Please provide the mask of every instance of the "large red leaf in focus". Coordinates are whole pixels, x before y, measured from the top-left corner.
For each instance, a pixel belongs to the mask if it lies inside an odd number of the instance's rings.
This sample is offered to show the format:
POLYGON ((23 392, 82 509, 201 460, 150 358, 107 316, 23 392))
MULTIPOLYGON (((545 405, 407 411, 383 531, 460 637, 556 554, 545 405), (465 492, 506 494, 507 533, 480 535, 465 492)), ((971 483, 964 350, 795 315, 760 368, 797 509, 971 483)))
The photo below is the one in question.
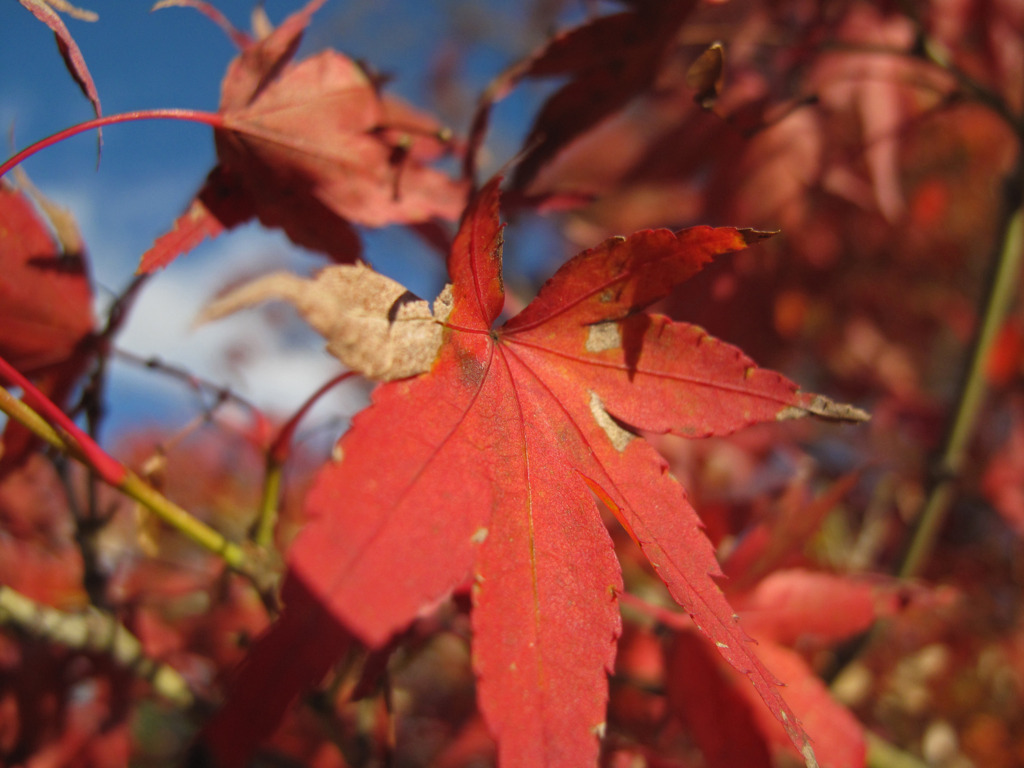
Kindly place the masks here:
MULTIPOLYGON (((469 209, 448 262, 454 297, 439 355, 429 373, 381 385, 339 445, 344 459, 323 469, 307 498, 308 522, 289 552, 288 600, 281 628, 257 645, 251 668, 280 693, 278 666, 292 657, 331 653, 307 628, 308 649, 282 659, 280 637, 298 635, 312 613, 325 611, 366 645, 378 647, 473 574, 474 655, 481 707, 498 741, 502 766, 577 766, 595 764, 605 716, 607 681, 620 628, 617 599, 622 584, 610 537, 595 504, 595 494, 615 512, 683 606, 731 664, 744 671, 799 747, 807 745, 796 719, 753 652, 714 578, 720 572, 696 514, 659 453, 624 426, 694 436, 727 433, 751 423, 814 413, 835 418, 860 418, 858 412, 806 393, 775 372, 759 369, 743 353, 693 327, 640 311, 719 254, 742 249, 761 233, 699 227, 678 232, 648 231, 606 241, 565 264, 524 311, 496 330, 491 328, 504 304, 497 184, 491 183, 469 209)), ((265 702, 247 688, 244 699, 265 702)))
MULTIPOLYGON (((30 200, 24 193, 5 184, 0 184, 0 356, 35 382, 39 389, 59 404, 67 397, 86 361, 82 345, 93 329, 92 299, 85 258, 76 231, 64 248, 56 242, 30 200)), ((27 430, 11 420, 4 430, 0 475, 21 462, 28 454, 33 443, 27 430)))
MULTIPOLYGON (((219 163, 188 210, 143 256, 138 270, 145 273, 164 266, 203 240, 256 216, 265 226, 281 228, 296 244, 328 254, 336 261, 352 262, 360 255, 360 242, 353 225, 377 227, 395 223, 419 225, 437 218, 455 220, 465 206, 466 186, 427 165, 447 150, 440 125, 430 117, 378 91, 377 84, 357 63, 335 51, 325 51, 297 63, 291 61, 311 16, 325 0, 313 0, 262 39, 254 40, 232 29, 231 39, 241 44, 241 53, 230 64, 222 86, 220 111, 225 127, 214 131, 219 163)), ((170 2, 194 6, 208 14, 214 13, 204 2, 170 2)))

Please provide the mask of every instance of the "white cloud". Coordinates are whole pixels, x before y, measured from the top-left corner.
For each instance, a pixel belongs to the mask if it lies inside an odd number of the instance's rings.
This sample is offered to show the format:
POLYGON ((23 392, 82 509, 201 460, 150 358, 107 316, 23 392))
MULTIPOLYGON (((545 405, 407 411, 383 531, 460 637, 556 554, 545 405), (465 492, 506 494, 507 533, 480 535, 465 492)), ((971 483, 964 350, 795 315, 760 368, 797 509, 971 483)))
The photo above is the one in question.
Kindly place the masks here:
MULTIPOLYGON (((325 352, 322 339, 307 328, 292 310, 281 305, 252 309, 200 327, 193 326, 200 309, 224 286, 247 276, 284 268, 306 275, 324 263, 298 252, 282 239, 255 226, 219 237, 151 277, 138 296, 128 320, 115 342, 117 348, 146 359, 154 358, 229 389, 271 414, 286 415, 295 411, 319 386, 343 371, 342 366, 325 352)), ((325 396, 310 418, 349 417, 366 404, 364 387, 343 385, 325 396)), ((130 398, 152 398, 155 372, 139 374, 137 366, 123 362, 115 366, 113 386, 130 398)), ((183 386, 185 396, 195 397, 183 386)))

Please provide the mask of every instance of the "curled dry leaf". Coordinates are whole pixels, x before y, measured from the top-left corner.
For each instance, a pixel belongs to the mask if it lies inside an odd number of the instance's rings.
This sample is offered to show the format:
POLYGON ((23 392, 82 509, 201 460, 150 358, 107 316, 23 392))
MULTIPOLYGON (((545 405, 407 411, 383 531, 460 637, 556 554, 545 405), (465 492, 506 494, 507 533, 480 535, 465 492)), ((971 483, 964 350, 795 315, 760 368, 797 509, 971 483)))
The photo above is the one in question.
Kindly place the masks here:
POLYGON ((870 417, 867 412, 850 404, 838 403, 822 395, 816 395, 806 403, 784 409, 777 414, 776 419, 780 421, 803 417, 810 414, 829 420, 855 422, 867 421, 870 417))
POLYGON ((210 321, 269 300, 281 300, 292 304, 304 319, 326 339, 328 351, 349 367, 372 379, 386 381, 409 377, 429 370, 435 359, 442 340, 442 328, 439 322, 446 318, 451 305, 450 288, 444 291, 435 303, 436 318, 426 301, 418 298, 399 283, 362 264, 327 267, 310 281, 282 271, 255 280, 231 292, 210 304, 199 317, 200 322, 210 321))

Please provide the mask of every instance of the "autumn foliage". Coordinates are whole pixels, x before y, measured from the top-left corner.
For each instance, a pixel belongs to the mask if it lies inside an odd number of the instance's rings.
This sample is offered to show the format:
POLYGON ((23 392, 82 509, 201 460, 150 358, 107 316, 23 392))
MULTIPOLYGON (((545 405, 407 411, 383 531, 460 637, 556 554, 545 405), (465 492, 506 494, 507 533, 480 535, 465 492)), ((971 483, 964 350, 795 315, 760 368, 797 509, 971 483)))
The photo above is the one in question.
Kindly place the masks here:
POLYGON ((520 767, 1014 766, 1024 762, 1024 623, 1017 560, 1024 555, 1024 316, 1017 305, 1024 187, 1024 11, 1011 0, 932 0, 915 3, 666 0, 536 3, 511 37, 525 41, 462 115, 437 118, 428 93, 416 107, 389 93, 388 77, 334 49, 299 55, 303 32, 333 5, 314 0, 274 25, 259 8, 249 34, 204 0, 163 0, 223 29, 235 47, 215 114, 173 110, 105 117, 84 57, 59 15, 65 3, 20 0, 55 33, 61 53, 98 117, 68 133, 131 120, 172 117, 211 125, 217 159, 184 212, 170 212, 125 291, 97 318, 88 255, 73 218, 15 171, 0 186, 0 561, 0 763, 20 766, 241 765, 520 767), (134 361, 213 400, 193 421, 105 434, 108 372, 142 286, 222 232, 256 220, 324 259, 318 272, 242 276, 196 318, 205 324, 284 301, 320 335, 339 369, 297 413, 266 412, 166 361, 134 361), (428 302, 373 269, 365 232, 404 226, 447 266, 447 285, 428 302), (361 377, 372 386, 369 404, 321 445, 297 436, 318 398, 361 377), (518 153, 500 158, 490 140, 512 95, 537 94, 518 153), (539 221, 549 229, 543 284, 504 249, 539 221))

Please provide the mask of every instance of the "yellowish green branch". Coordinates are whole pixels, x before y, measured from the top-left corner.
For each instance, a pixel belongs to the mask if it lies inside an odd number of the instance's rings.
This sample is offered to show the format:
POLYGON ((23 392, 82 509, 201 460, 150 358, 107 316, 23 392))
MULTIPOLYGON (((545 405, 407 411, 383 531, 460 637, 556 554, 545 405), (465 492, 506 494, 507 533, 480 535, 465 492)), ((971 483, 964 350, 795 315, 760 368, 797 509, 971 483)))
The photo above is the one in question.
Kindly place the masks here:
POLYGON ((195 704, 195 697, 184 677, 176 670, 147 656, 140 641, 111 615, 93 608, 81 613, 68 613, 36 602, 7 586, 0 585, 0 626, 11 626, 34 637, 70 648, 88 652, 105 654, 117 664, 149 682, 156 694, 179 707, 188 708, 195 704))
POLYGON ((998 254, 983 305, 983 316, 974 340, 967 369, 956 399, 956 408, 936 466, 936 476, 916 525, 915 531, 899 570, 900 577, 911 578, 919 574, 930 553, 955 495, 957 481, 962 471, 971 439, 974 435, 986 392, 986 368, 997 333, 1005 321, 1018 290, 1022 260, 1024 256, 1024 214, 1021 207, 1019 184, 1024 176, 1024 163, 1012 181, 1013 207, 1004 220, 998 254))
MULTIPOLYGON (((262 595, 272 594, 278 577, 264 563, 257 552, 244 549, 201 521, 154 489, 137 475, 125 467, 119 481, 111 484, 127 496, 142 505, 165 523, 205 549, 219 556, 227 566, 251 579, 262 595)), ((52 426, 27 404, 16 398, 5 388, 0 387, 0 410, 54 448, 89 466, 90 462, 79 446, 52 426)))
POLYGON ((869 768, 927 768, 927 764, 918 758, 902 750, 872 733, 867 731, 866 736, 868 748, 866 763, 869 768))
POLYGON ((253 540, 257 547, 263 550, 269 550, 274 542, 274 533, 278 515, 283 475, 283 466, 272 457, 268 457, 259 512, 253 534, 253 540))

